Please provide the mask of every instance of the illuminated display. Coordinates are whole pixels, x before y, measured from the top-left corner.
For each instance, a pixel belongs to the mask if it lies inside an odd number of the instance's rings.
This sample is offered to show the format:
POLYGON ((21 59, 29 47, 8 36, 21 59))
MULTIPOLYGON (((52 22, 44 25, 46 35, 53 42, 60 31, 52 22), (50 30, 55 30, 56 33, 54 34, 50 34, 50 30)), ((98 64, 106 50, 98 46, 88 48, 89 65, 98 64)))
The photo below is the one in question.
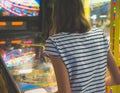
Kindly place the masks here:
POLYGON ((24 41, 24 44, 30 44, 34 43, 30 40, 28 41, 24 41))
POLYGON ((8 26, 9 26, 9 24, 12 26, 23 26, 25 22, 21 21, 12 21, 10 22, 0 21, 0 25, 1 27, 8 26))
MULTIPOLYGON (((6 43, 15 44, 22 44, 20 45, 25 44, 36 45, 38 44, 33 44, 33 41, 31 40, 21 41, 23 40, 12 40, 8 42, 9 41, 2 40, 1 42, 0 40, 0 45, 5 45, 6 43)), ((40 43, 39 46, 42 46, 40 43)))
POLYGON ((12 24, 10 25, 15 26, 21 26, 25 23, 22 21, 15 21, 17 22, 14 21, 10 23, 12 24))
POLYGON ((0 29, 3 30, 26 30, 27 29, 26 25, 27 25, 26 21, 0 21, 0 29))
POLYGON ((38 16, 39 15, 40 5, 40 0, 0 0, 0 15, 3 16, 38 16))
POLYGON ((8 65, 6 66, 10 68, 24 64, 24 62, 28 63, 33 61, 35 56, 35 52, 34 54, 33 50, 34 52, 33 48, 28 48, 24 49, 15 49, 5 53, 3 58, 5 62, 6 65, 8 65))
POLYGON ((0 46, 2 43, 2 45, 7 43, 5 42, 7 41, 0 41, 0 46))
POLYGON ((0 26, 6 26, 8 24, 6 22, 2 21, 1 23, 0 21, 0 26))
POLYGON ((23 41, 21 40, 12 40, 11 43, 14 44, 19 44, 23 41))
MULTIPOLYGON (((112 34, 113 32, 112 37, 114 38, 116 30, 116 23, 115 25, 116 17, 116 8, 117 10, 116 5, 116 0, 114 0, 113 3, 113 19, 112 30, 113 30, 112 34)), ((112 42, 112 50, 114 50, 114 39, 112 42)), ((114 52, 113 53, 114 55, 114 52)))

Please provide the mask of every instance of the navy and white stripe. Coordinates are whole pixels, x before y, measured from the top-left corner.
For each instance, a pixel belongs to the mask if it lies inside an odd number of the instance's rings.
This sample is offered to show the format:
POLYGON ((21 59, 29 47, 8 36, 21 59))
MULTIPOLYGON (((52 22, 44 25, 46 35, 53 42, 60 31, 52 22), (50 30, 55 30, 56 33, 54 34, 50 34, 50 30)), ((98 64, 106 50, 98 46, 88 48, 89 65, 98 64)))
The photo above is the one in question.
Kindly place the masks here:
POLYGON ((64 63, 66 66, 68 70, 71 85, 72 93, 105 93, 105 78, 106 72, 107 58, 107 54, 109 50, 109 45, 108 41, 105 36, 103 31, 100 29, 99 29, 95 28, 97 29, 92 29, 91 31, 84 33, 69 33, 63 32, 50 37, 48 39, 46 42, 46 52, 52 55, 59 56, 63 59, 64 63))

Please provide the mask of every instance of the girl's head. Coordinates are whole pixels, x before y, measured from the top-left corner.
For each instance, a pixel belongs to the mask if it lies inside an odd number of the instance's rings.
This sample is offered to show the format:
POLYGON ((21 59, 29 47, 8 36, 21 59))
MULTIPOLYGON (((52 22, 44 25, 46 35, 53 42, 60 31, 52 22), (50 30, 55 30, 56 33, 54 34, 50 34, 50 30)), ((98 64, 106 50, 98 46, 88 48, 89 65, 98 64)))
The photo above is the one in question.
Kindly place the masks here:
POLYGON ((85 17, 84 8, 81 0, 53 0, 55 1, 54 4, 52 18, 53 22, 52 26, 53 24, 51 31, 54 31, 55 33, 64 32, 69 32, 73 33, 76 32, 81 33, 86 32, 90 30, 90 25, 86 18, 85 17))

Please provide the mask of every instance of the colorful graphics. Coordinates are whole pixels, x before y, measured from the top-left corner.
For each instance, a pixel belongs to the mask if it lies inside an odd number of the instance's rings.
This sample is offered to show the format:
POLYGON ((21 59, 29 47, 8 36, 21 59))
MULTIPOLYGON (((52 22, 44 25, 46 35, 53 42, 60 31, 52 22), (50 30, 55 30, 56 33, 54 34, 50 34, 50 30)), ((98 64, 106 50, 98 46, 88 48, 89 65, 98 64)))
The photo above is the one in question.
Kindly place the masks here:
MULTIPOLYGON (((110 1, 106 1, 106 2, 97 2, 90 5, 92 7, 90 8, 90 14, 92 14, 90 15, 91 16, 91 22, 92 22, 92 25, 96 27, 101 27, 104 28, 104 27, 101 26, 108 24, 106 23, 108 19, 109 20, 109 16, 110 16, 110 1), (106 24, 105 23, 106 23, 106 24)), ((93 0, 90 0, 92 2, 93 0)))
MULTIPOLYGON (((38 47, 27 47, 15 49, 16 48, 12 49, 12 47, 6 50, 2 49, 1 50, 0 52, 6 65, 10 72, 14 77, 17 82, 23 84, 29 84, 35 86, 41 87, 45 87, 49 89, 51 91, 53 91, 50 93, 54 93, 56 90, 57 92, 57 85, 56 78, 54 72, 54 70, 52 66, 51 61, 49 58, 45 57, 46 61, 40 59, 39 57, 40 57, 41 53, 41 49, 38 49, 38 47), (36 57, 36 56, 40 56, 38 57, 36 57)), ((30 86, 27 87, 30 88, 30 86)))
POLYGON ((34 59, 35 55, 35 53, 34 53, 32 48, 27 48, 29 49, 17 49, 7 52, 5 53, 7 54, 4 54, 3 58, 5 62, 5 63, 9 69, 11 69, 18 66, 23 65, 25 65, 27 63, 32 63, 34 59))
POLYGON ((39 15, 40 7, 40 0, 0 0, 0 15, 3 16, 38 16, 39 15))
POLYGON ((109 0, 102 0, 94 2, 96 0, 90 0, 90 17, 91 25, 94 27, 98 27, 103 29, 105 33, 105 35, 106 35, 108 40, 110 40, 110 15, 111 1, 109 0))

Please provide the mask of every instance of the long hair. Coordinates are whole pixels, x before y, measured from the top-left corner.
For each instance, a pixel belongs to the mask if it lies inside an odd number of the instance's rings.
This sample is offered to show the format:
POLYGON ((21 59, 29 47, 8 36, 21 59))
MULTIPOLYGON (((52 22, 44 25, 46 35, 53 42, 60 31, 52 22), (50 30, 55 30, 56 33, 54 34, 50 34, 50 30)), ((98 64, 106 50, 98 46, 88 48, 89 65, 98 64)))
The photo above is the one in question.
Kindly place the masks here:
POLYGON ((78 33, 82 33, 86 32, 90 30, 91 26, 89 22, 85 17, 84 7, 81 0, 53 0, 55 1, 54 4, 52 14, 52 27, 50 33, 52 30, 52 33, 66 32, 70 32, 72 33, 76 32, 78 33))

